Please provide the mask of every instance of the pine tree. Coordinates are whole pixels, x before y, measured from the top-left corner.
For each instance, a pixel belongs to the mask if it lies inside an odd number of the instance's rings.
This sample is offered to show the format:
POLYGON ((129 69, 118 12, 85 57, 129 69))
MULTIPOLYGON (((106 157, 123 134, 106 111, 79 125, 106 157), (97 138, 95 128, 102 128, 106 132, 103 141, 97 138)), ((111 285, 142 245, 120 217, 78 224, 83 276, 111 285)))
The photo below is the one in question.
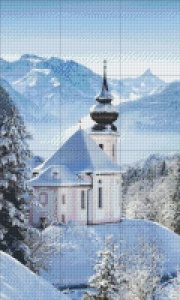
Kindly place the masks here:
MULTIPOLYGON (((7 252, 24 264, 29 264, 32 262, 29 258, 29 249, 25 241, 27 231, 24 220, 24 214, 28 207, 26 198, 29 192, 26 183, 28 176, 26 169, 26 161, 30 154, 26 140, 28 138, 23 121, 16 108, 12 106, 10 110, 8 107, 8 114, 5 108, 0 117, 0 195, 0 250, 7 252)), ((1 88, 0 91, 0 98, 10 103, 9 95, 1 88)))
POLYGON ((177 162, 175 169, 174 176, 175 187, 173 197, 173 201, 175 205, 176 209, 175 218, 175 232, 179 234, 180 234, 180 158, 178 158, 176 162, 177 162))
POLYGON ((97 254, 99 259, 94 268, 95 272, 95 274, 90 278, 89 283, 90 281, 90 287, 96 292, 89 293, 91 292, 86 293, 83 298, 85 300, 95 299, 104 300, 113 300, 117 299, 117 285, 115 267, 116 256, 115 253, 116 249, 112 240, 111 236, 107 236, 105 239, 105 247, 103 251, 99 251, 97 254))

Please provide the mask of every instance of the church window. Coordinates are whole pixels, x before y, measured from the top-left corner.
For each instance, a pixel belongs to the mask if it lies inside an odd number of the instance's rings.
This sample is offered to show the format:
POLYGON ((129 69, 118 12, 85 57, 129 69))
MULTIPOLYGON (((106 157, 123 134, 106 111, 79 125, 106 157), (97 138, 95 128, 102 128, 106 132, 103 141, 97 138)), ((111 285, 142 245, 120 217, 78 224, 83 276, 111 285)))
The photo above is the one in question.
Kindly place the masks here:
POLYGON ((98 204, 99 208, 102 208, 102 187, 99 187, 98 192, 98 204))
POLYGON ((33 172, 33 177, 35 177, 39 175, 39 172, 33 172))
POLYGON ((114 158, 115 154, 115 148, 113 143, 112 150, 112 155, 114 158))
POLYGON ((103 144, 99 144, 99 147, 103 150, 104 149, 104 145, 103 144))
POLYGON ((53 171, 52 176, 54 179, 59 179, 59 171, 55 171, 57 170, 53 171))
POLYGON ((63 213, 61 219, 62 223, 65 223, 65 215, 63 213))
POLYGON ((66 202, 66 200, 65 195, 62 195, 62 204, 65 204, 66 202))
POLYGON ((100 185, 102 182, 102 180, 97 181, 99 182, 100 185))
POLYGON ((45 229, 47 225, 47 218, 45 217, 40 217, 39 222, 39 227, 43 229, 45 229))
POLYGON ((81 191, 81 209, 85 209, 85 191, 81 191))
POLYGON ((40 194, 40 202, 43 206, 47 205, 48 201, 48 197, 47 193, 44 193, 44 192, 40 194))

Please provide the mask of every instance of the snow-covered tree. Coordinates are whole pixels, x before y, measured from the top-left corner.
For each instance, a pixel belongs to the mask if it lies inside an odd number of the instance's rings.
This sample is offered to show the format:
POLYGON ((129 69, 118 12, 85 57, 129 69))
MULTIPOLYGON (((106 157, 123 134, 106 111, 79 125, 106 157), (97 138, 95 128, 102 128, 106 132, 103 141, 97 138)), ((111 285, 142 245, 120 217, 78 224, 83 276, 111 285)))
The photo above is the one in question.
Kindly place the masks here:
POLYGON ((175 213, 175 232, 179 234, 180 234, 180 157, 178 157, 177 160, 176 167, 173 169, 175 169, 174 173, 175 189, 174 187, 173 201, 175 205, 176 210, 175 213))
POLYGON ((180 215, 179 211, 180 203, 180 167, 179 158, 174 158, 167 163, 162 162, 162 164, 158 163, 156 168, 155 162, 151 168, 149 165, 148 170, 143 170, 136 181, 133 176, 132 184, 128 184, 124 198, 125 214, 127 218, 134 218, 147 219, 155 221, 164 225, 172 230, 174 230, 178 233, 180 230, 180 215))
POLYGON ((88 292, 84 295, 83 300, 97 299, 114 300, 128 300, 132 299, 139 300, 151 300, 156 299, 155 297, 159 295, 159 289, 163 273, 163 265, 164 261, 163 256, 155 241, 147 242, 144 237, 137 241, 137 245, 127 251, 126 247, 122 247, 125 241, 121 241, 119 247, 114 246, 111 239, 108 237, 105 241, 105 247, 103 251, 98 252, 99 260, 95 267, 95 274, 90 279, 90 287, 92 288, 92 292, 88 292), (126 248, 126 251, 122 250, 126 248))
POLYGON ((116 248, 114 244, 113 240, 111 236, 106 236, 104 246, 104 250, 97 253, 99 259, 97 263, 96 263, 94 267, 95 273, 90 279, 89 282, 90 286, 95 292, 90 293, 90 292, 86 293, 83 298, 85 300, 95 299, 104 300, 113 300, 117 299, 117 282, 115 274, 116 248))
POLYGON ((48 270, 50 260, 48 260, 49 257, 56 254, 61 252, 61 248, 62 249, 67 247, 67 249, 71 248, 71 245, 65 244, 65 246, 62 242, 62 239, 60 239, 61 234, 61 230, 58 231, 58 237, 55 243, 54 240, 54 234, 53 236, 49 236, 46 231, 47 230, 39 230, 36 228, 28 228, 28 231, 27 242, 31 251, 31 257, 33 262, 33 266, 32 270, 37 273, 38 273, 42 270, 48 270), (59 239, 60 241, 57 240, 59 239))
POLYGON ((119 253, 119 267, 118 265, 115 267, 116 271, 116 277, 118 284, 118 292, 119 298, 116 299, 127 300, 131 299, 140 300, 153 300, 158 293, 158 288, 163 274, 163 270, 162 266, 163 262, 163 257, 160 251, 157 247, 155 242, 147 243, 144 238, 137 241, 137 247, 132 249, 127 253, 119 253))
MULTIPOLYGON (((24 264, 30 264, 29 254, 30 256, 29 248, 25 242, 25 238, 27 232, 24 220, 24 215, 28 207, 26 198, 27 198, 29 192, 26 183, 28 176, 26 169, 26 161, 30 154, 27 143, 28 133, 27 135, 23 121, 17 110, 12 106, 7 115, 6 111, 3 112, 0 117, 0 195, 0 249, 10 254, 24 264)), ((8 101, 10 96, 2 89, 0 89, 0 95, 8 101)))
POLYGON ((180 299, 180 273, 178 270, 177 276, 174 280, 172 289, 170 291, 168 297, 169 300, 177 300, 179 296, 180 299))

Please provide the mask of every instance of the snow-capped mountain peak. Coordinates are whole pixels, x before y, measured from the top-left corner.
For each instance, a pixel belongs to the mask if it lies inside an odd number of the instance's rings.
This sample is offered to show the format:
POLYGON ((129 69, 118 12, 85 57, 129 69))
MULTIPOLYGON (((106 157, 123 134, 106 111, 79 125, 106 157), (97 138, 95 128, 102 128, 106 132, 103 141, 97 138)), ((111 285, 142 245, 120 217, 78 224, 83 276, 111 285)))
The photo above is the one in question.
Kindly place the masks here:
MULTIPOLYGON (((102 82, 102 77, 86 67, 72 60, 66 61, 57 57, 53 57, 46 59, 35 55, 25 54, 21 59, 11 62, 0 60, 1 78, 7 81, 3 85, 9 93, 25 119, 30 124, 33 131, 34 140, 38 139, 38 144, 40 143, 38 130, 45 127, 54 129, 56 135, 78 123, 78 119, 85 120, 86 125, 91 125, 85 116, 89 116, 90 108, 94 103, 94 98, 101 88, 102 82)), ((117 123, 118 129, 122 131, 125 136, 122 145, 126 143, 129 148, 128 135, 132 138, 129 131, 138 132, 137 139, 133 138, 137 143, 137 150, 141 144, 138 139, 142 138, 140 133, 150 132, 150 136, 153 138, 155 132, 165 132, 178 132, 179 128, 179 105, 180 83, 176 81, 168 84, 153 74, 151 70, 147 69, 142 75, 135 78, 115 79, 108 79, 109 87, 114 96, 113 104, 118 106, 121 122, 117 123)), ((177 149, 179 145, 172 134, 171 149, 177 149)), ((42 146, 44 150, 44 143, 47 139, 47 132, 45 133, 43 128, 42 133, 42 146)), ((166 139, 160 141, 159 138, 157 144, 162 144, 163 148, 167 149, 166 139)), ((52 134, 50 129, 48 139, 55 141, 53 145, 58 143, 52 134)), ((151 149, 156 143, 150 143, 148 147, 151 149)))
POLYGON ((45 58, 37 56, 38 55, 30 54, 25 54, 21 56, 19 60, 22 60, 20 61, 24 60, 28 60, 32 61, 33 60, 37 61, 41 61, 45 60, 45 58))
POLYGON ((151 76, 155 76, 152 72, 150 68, 149 68, 140 76, 142 77, 151 76))

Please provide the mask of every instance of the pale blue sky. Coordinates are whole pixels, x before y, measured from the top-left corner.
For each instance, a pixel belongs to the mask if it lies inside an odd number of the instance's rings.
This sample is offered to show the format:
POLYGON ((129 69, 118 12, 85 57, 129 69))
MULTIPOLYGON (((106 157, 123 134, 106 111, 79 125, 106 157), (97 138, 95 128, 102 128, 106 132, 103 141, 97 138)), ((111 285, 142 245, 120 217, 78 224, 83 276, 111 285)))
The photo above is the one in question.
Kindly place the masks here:
POLYGON ((25 53, 31 53, 47 57, 52 56, 57 56, 66 59, 73 59, 92 68, 96 72, 100 73, 102 68, 102 61, 105 57, 108 61, 109 75, 118 77, 133 76, 141 74, 144 70, 150 67, 154 73, 168 81, 178 79, 179 68, 178 63, 180 52, 180 0, 82 0, 1 0, 1 56, 8 59, 13 59, 25 53))

